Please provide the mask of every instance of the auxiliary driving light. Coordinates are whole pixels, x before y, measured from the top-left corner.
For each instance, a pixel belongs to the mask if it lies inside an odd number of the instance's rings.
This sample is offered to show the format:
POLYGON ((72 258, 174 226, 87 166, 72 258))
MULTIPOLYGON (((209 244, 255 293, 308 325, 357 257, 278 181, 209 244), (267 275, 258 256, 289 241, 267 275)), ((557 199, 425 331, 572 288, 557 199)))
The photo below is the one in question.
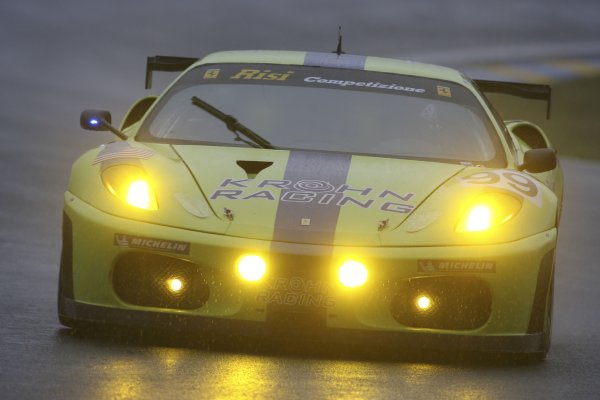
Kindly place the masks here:
POLYGON ((184 288, 184 284, 182 279, 177 277, 173 277, 175 278, 171 278, 166 281, 166 286, 169 292, 172 294, 176 295, 182 292, 184 288))
POLYGON ((368 275, 367 269, 364 264, 353 260, 349 260, 342 264, 339 270, 338 274, 340 282, 345 286, 351 288, 358 287, 364 285, 367 279, 368 275))
POLYGON ((243 279, 253 282, 260 280, 264 275, 266 271, 266 263, 263 258, 257 255, 246 255, 239 258, 237 264, 237 268, 238 272, 243 279))
POLYGON ((422 312, 426 312, 430 310, 431 309, 433 305, 433 301, 432 300, 429 296, 423 294, 418 296, 415 300, 415 304, 418 310, 422 312))

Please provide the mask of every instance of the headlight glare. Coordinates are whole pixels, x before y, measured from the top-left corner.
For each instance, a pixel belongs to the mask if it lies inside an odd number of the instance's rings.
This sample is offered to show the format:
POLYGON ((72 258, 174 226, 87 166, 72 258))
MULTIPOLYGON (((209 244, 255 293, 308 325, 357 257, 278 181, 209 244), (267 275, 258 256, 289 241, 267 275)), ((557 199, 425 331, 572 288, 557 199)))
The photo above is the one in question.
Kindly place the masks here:
POLYGON ((418 311, 422 312, 426 312, 431 310, 434 305, 434 303, 431 297, 426 294, 421 294, 415 298, 415 305, 418 311))
POLYGON ((513 218, 519 212, 522 202, 512 195, 501 193, 484 193, 476 198, 470 205, 462 215, 456 228, 456 232, 480 232, 485 231, 502 224, 513 218))
POLYGON ((362 286, 366 283, 368 277, 368 273, 367 269, 364 264, 354 260, 350 260, 345 262, 341 265, 339 269, 338 274, 339 279, 343 286, 351 288, 362 286))
POLYGON ((185 287, 183 279, 179 277, 172 277, 168 279, 167 279, 165 283, 167 289, 170 294, 176 295, 182 293, 185 287))
POLYGON ((130 165, 117 165, 104 170, 102 174, 102 180, 108 191, 124 202, 134 207, 149 210, 157 210, 158 207, 155 195, 150 181, 143 169, 139 167, 130 165))
POLYGON ((143 180, 132 181, 129 187, 127 193, 126 201, 130 204, 137 207, 141 208, 146 209, 150 208, 151 200, 152 202, 151 195, 149 184, 143 180))
POLYGON ((240 276, 245 280, 253 282, 260 281, 258 280, 262 279, 266 272, 266 264, 265 260, 261 257, 257 255, 244 255, 238 259, 237 264, 237 269, 240 276))

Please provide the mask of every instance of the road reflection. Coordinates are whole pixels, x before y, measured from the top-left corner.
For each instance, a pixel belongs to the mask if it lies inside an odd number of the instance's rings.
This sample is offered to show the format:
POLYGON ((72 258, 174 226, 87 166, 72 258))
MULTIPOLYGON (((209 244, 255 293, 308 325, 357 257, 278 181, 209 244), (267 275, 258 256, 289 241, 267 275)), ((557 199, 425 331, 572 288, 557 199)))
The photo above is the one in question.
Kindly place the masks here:
MULTIPOLYGON (((485 399, 494 396, 502 387, 486 387, 466 379, 463 375, 484 379, 489 372, 497 373, 507 367, 501 363, 478 362, 473 359, 449 359, 439 356, 426 356, 416 351, 412 356, 375 353, 367 349, 353 349, 333 345, 321 346, 296 343, 278 346, 272 343, 241 341, 235 344, 228 340, 204 342, 178 340, 174 336, 154 338, 123 336, 116 331, 107 336, 96 334, 82 336, 63 329, 59 346, 64 350, 65 346, 84 354, 86 361, 78 364, 72 378, 81 383, 75 391, 87 398, 115 399, 154 398, 196 399, 200 398, 233 399, 309 398, 324 399, 414 398, 426 393, 435 398, 485 399)), ((543 366, 524 366, 520 368, 514 365, 505 370, 510 374, 537 370, 543 366)))
POLYGON ((127 399, 144 397, 145 393, 142 390, 142 386, 143 378, 140 373, 138 362, 129 360, 118 359, 110 361, 105 364, 100 364, 92 368, 98 383, 100 383, 97 395, 92 397, 111 399, 127 399))
MULTIPOLYGON (((257 399, 264 398, 278 398, 275 394, 277 383, 276 375, 278 368, 278 364, 275 359, 268 357, 258 357, 246 355, 239 355, 234 357, 228 357, 219 361, 215 365, 215 372, 210 385, 211 392, 219 398, 229 398, 234 399, 253 398, 257 399)), ((206 390, 206 382, 199 387, 199 392, 206 390)))

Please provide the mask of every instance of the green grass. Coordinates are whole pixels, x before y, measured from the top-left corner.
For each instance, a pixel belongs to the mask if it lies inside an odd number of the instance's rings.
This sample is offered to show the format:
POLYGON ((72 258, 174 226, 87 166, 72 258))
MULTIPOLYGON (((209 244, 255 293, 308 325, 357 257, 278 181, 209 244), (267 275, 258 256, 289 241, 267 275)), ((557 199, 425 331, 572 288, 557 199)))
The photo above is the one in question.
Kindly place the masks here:
POLYGON ((537 124, 543 128, 560 155, 600 160, 600 77, 559 82, 552 85, 552 108, 550 121, 545 119, 545 106, 542 101, 532 102, 501 95, 490 96, 491 101, 493 102, 504 119, 525 119, 537 124))

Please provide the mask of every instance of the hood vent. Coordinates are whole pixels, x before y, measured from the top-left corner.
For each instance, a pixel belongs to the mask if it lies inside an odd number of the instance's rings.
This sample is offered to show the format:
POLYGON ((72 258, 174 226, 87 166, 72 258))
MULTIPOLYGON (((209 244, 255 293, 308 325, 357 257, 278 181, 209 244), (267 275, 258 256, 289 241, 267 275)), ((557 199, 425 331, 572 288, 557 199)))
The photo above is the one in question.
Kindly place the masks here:
POLYGON ((255 161, 251 161, 239 160, 235 162, 239 166, 245 171, 249 179, 254 179, 258 173, 271 166, 274 162, 255 161))

